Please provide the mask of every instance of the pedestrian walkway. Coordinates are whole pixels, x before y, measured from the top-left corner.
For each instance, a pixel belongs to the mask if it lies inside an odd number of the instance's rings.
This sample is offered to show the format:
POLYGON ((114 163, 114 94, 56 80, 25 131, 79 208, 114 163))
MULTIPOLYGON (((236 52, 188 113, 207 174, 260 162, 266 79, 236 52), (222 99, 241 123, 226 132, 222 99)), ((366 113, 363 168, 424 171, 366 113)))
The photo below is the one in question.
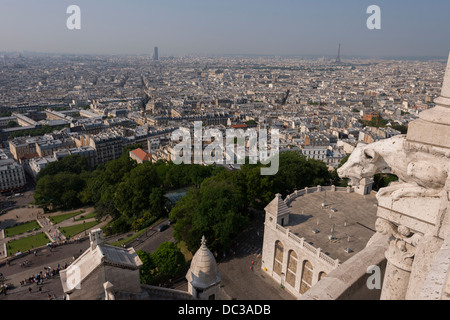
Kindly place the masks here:
POLYGON ((42 215, 40 215, 36 220, 39 224, 44 232, 50 240, 51 242, 64 241, 66 240, 66 237, 58 230, 59 226, 53 224, 50 219, 42 215))
MULTIPOLYGON (((49 238, 49 242, 63 242, 67 240, 63 233, 58 229, 62 227, 67 227, 84 223, 81 221, 76 221, 77 217, 79 217, 83 215, 87 215, 94 212, 95 208, 88 208, 78 215, 68 219, 64 220, 57 224, 53 224, 49 218, 56 215, 44 215, 43 213, 37 212, 33 215, 34 220, 41 226, 41 229, 36 230, 6 238, 0 236, 0 261, 1 261, 7 258, 7 251, 6 246, 8 242, 20 239, 34 235, 44 232, 47 236, 49 238)), ((87 233, 91 229, 100 227, 106 224, 109 221, 104 221, 93 227, 82 231, 87 233)), ((95 218, 91 218, 84 220, 87 223, 95 220, 95 218)), ((71 212, 62 212, 61 214, 66 214, 71 212)), ((77 235, 73 235, 72 238, 73 239, 77 237, 77 235)))
POLYGON ((238 253, 251 254, 257 255, 261 255, 262 251, 262 248, 251 244, 245 243, 240 246, 238 253))
POLYGON ((67 259, 63 259, 59 261, 51 263, 51 265, 31 267, 24 268, 23 272, 16 273, 5 277, 5 284, 12 285, 12 288, 7 291, 7 295, 0 297, 1 300, 45 300, 63 299, 63 292, 59 276, 59 271, 66 268, 70 265, 71 261, 67 259))

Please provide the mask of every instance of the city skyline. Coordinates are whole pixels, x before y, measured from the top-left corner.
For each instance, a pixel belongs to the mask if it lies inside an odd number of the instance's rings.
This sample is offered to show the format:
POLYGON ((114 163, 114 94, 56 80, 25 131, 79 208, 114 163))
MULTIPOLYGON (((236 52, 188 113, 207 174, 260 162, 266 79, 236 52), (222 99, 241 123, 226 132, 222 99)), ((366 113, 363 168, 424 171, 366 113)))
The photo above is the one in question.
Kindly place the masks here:
POLYGON ((450 1, 324 0, 317 1, 295 0, 190 0, 115 0, 90 2, 86 0, 0 0, 0 300, 170 300, 183 305, 163 309, 178 315, 287 315, 285 304, 279 311, 272 308, 271 300, 392 300, 450 300, 450 19, 450 1), (192 305, 217 299, 219 308, 192 305))
POLYGON ((70 15, 65 12, 72 2, 47 0, 37 3, 27 0, 19 2, 6 0, 2 2, 0 13, 0 28, 7 31, 0 34, 0 52, 12 52, 23 51, 68 54, 112 54, 125 55, 146 54, 151 55, 155 46, 160 48, 160 56, 194 55, 198 54, 213 55, 315 55, 336 56, 338 44, 342 45, 341 57, 353 56, 374 57, 448 57, 450 36, 447 32, 450 26, 445 13, 450 10, 450 3, 442 1, 425 2, 421 1, 372 2, 347 0, 338 2, 326 1, 311 3, 303 1, 251 1, 239 2, 234 0, 225 2, 197 0, 188 3, 177 0, 160 2, 154 1, 143 3, 135 1, 109 1, 107 6, 82 0, 76 3, 81 9, 81 30, 69 30, 65 24, 70 15), (365 24, 370 15, 365 12, 370 5, 378 5, 381 10, 381 30, 369 30, 365 24))

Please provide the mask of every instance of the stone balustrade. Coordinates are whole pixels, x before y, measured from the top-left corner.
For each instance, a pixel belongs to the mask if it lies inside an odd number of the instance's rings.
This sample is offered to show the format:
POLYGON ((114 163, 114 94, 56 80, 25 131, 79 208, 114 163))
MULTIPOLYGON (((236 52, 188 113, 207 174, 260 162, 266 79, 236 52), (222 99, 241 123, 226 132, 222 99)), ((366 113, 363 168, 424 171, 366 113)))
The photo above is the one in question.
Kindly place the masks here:
POLYGON ((309 242, 306 242, 304 238, 301 238, 294 234, 288 229, 278 224, 277 223, 276 228, 276 229, 283 233, 285 236, 291 239, 300 245, 301 248, 305 248, 311 254, 316 256, 321 260, 325 262, 331 266, 332 267, 336 267, 340 264, 338 259, 333 259, 324 253, 322 252, 320 248, 316 248, 308 243, 309 242))
POLYGON ((307 187, 303 189, 294 191, 294 192, 289 195, 288 194, 284 200, 285 204, 288 205, 294 200, 298 197, 308 194, 316 192, 327 192, 325 191, 334 192, 346 192, 350 193, 355 191, 353 187, 337 187, 333 185, 331 186, 320 186, 309 188, 307 187))

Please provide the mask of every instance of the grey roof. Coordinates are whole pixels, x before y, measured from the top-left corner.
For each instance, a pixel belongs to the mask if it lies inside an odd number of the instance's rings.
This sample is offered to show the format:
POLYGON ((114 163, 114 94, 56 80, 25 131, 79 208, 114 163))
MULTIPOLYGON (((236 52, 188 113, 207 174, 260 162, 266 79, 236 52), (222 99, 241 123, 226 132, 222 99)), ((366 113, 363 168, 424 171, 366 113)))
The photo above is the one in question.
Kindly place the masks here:
POLYGON ((90 247, 67 268, 60 273, 62 285, 65 293, 66 292, 72 291, 77 285, 82 283, 96 268, 104 264, 112 265, 120 268, 137 269, 143 264, 133 248, 127 249, 104 244, 99 244, 93 249, 90 247))
POLYGON ((99 248, 104 257, 104 262, 119 265, 126 267, 136 268, 141 267, 142 263, 139 258, 135 252, 133 248, 126 249, 108 245, 98 245, 99 248))

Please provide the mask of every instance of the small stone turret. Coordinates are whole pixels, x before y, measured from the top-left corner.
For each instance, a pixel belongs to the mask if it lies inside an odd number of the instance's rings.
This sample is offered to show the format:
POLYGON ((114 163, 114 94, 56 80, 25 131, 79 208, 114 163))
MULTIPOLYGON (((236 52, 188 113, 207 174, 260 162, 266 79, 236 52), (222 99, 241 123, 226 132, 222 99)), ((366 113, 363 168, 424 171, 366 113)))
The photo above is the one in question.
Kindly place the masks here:
POLYGON ((266 221, 266 223, 274 223, 278 224, 282 226, 289 224, 289 218, 290 212, 288 207, 282 198, 281 194, 276 194, 275 198, 265 207, 266 217, 269 221, 266 221))
POLYGON ((213 255, 206 245, 206 240, 204 236, 202 236, 201 245, 193 257, 189 271, 187 273, 186 278, 188 281, 188 292, 193 295, 193 299, 202 300, 214 300, 218 299, 218 291, 221 280, 221 275, 217 268, 217 264, 213 255))

